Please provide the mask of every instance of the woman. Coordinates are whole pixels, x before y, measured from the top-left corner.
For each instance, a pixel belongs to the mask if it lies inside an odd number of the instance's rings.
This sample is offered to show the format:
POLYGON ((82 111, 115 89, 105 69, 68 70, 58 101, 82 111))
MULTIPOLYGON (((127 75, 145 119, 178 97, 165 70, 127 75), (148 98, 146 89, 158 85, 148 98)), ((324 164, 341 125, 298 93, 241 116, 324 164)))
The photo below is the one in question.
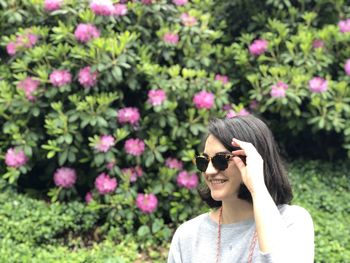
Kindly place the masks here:
POLYGON ((247 116, 228 119, 215 119, 209 123, 209 132, 205 142, 204 152, 196 158, 196 166, 202 173, 207 186, 199 191, 202 199, 214 209, 182 224, 176 231, 173 237, 168 257, 168 263, 189 263, 276 262, 311 263, 314 259, 314 234, 312 218, 304 208, 294 205, 289 205, 292 198, 292 191, 275 142, 271 132, 264 122, 254 116, 247 116))

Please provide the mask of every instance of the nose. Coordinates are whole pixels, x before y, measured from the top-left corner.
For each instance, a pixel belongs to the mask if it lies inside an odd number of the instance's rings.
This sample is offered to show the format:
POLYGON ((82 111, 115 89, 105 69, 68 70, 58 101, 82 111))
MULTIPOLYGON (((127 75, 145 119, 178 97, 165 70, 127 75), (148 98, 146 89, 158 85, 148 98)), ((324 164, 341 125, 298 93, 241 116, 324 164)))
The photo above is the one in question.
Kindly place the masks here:
POLYGON ((218 173, 218 170, 213 166, 212 161, 209 161, 208 166, 205 172, 205 174, 210 175, 210 174, 214 174, 218 173))

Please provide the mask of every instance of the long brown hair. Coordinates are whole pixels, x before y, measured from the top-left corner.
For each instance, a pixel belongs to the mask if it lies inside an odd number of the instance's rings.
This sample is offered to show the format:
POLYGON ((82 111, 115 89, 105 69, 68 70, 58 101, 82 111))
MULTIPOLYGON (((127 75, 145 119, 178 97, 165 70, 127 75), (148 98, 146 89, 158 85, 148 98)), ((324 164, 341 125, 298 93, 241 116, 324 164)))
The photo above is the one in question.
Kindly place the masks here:
MULTIPOLYGON (((276 205, 290 203, 293 197, 291 186, 288 179, 287 173, 278 150, 277 144, 268 126, 262 121, 262 120, 252 115, 247 116, 239 116, 228 119, 220 119, 216 118, 211 120, 208 127, 209 132, 206 138, 210 135, 213 135, 230 151, 234 150, 231 144, 232 138, 252 143, 264 161, 264 178, 266 186, 276 205)), ((203 200, 211 207, 221 207, 221 201, 214 200, 211 196, 210 190, 206 184, 198 187, 198 192, 203 200)), ((238 197, 252 203, 252 198, 250 192, 244 184, 241 184, 238 195, 238 197)))

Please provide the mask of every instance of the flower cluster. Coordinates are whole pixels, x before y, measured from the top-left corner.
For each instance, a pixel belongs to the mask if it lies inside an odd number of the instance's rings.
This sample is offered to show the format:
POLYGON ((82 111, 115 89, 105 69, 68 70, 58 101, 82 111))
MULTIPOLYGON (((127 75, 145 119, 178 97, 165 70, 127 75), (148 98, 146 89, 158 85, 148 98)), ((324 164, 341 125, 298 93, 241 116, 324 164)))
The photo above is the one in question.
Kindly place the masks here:
POLYGON ((96 86, 97 78, 97 72, 93 72, 89 66, 87 66, 79 70, 78 77, 79 83, 85 88, 89 88, 94 86, 95 84, 96 86))
POLYGON ((108 16, 123 16, 127 14, 127 6, 123 4, 115 4, 115 6, 111 0, 93 0, 90 5, 91 10, 97 15, 108 16))
POLYGON ((183 25, 189 27, 193 26, 197 24, 197 21, 195 17, 190 15, 187 13, 182 13, 180 17, 181 21, 183 25))
POLYGON ((178 174, 177 179, 177 183, 180 187, 184 187, 188 189, 193 189, 197 187, 199 180, 198 181, 198 176, 194 173, 189 173, 186 171, 182 171, 178 174))
POLYGON ((249 47, 249 51, 252 55, 257 56, 258 56, 266 52, 268 46, 268 42, 266 40, 262 39, 256 39, 249 47))
POLYGON ((340 32, 344 33, 349 32, 350 32, 350 18, 349 18, 345 20, 341 20, 338 24, 340 32))
POLYGON ((243 107, 240 111, 236 112, 230 107, 231 108, 224 109, 226 112, 226 118, 232 118, 238 116, 245 116, 250 115, 250 113, 247 109, 243 107))
POLYGON ((175 158, 170 158, 170 157, 166 159, 166 163, 165 163, 168 168, 172 169, 176 169, 180 170, 183 169, 183 165, 182 161, 179 160, 175 158))
POLYGON ((173 0, 172 2, 176 5, 178 6, 182 6, 188 3, 188 0, 173 0))
POLYGON ((228 83, 229 79, 228 80, 228 76, 224 75, 216 74, 215 76, 215 80, 220 82, 224 85, 228 83))
POLYGON ((286 90, 288 89, 288 85, 286 83, 279 81, 281 82, 279 82, 271 87, 271 89, 270 93, 271 97, 280 98, 282 98, 286 96, 286 90))
POLYGON ((53 86, 59 87, 70 84, 72 79, 72 76, 70 72, 66 70, 54 70, 50 75, 49 77, 50 81, 53 86))
POLYGON ((17 37, 15 42, 9 42, 6 47, 7 51, 8 54, 12 56, 15 55, 18 50, 24 48, 31 48, 37 43, 38 39, 38 37, 30 32, 28 31, 23 34, 18 36, 17 37))
POLYGON ((5 158, 5 162, 7 166, 17 168, 25 165, 28 160, 28 159, 23 150, 13 148, 9 148, 6 153, 5 158))
POLYGON ((312 47, 316 49, 317 48, 323 48, 325 44, 324 43, 323 41, 319 39, 315 39, 312 44, 312 47))
POLYGON ((58 169, 57 169, 55 173, 54 174, 54 181, 56 185, 56 186, 66 188, 71 188, 75 183, 77 179, 77 176, 75 170, 71 168, 66 167, 62 167, 58 169))
POLYGON ((111 178, 108 174, 104 173, 101 173, 95 180, 95 186, 98 192, 102 195, 108 194, 114 192, 117 187, 118 183, 116 178, 111 178))
POLYGON ((153 194, 140 194, 140 192, 137 196, 136 200, 136 204, 139 209, 144 213, 151 213, 155 211, 157 207, 158 203, 157 197, 153 194))
POLYGON ((49 12, 50 12, 60 9, 63 3, 63 0, 45 0, 44 3, 44 9, 49 12))
POLYGON ((156 90, 150 90, 148 93, 148 102, 152 105, 154 106, 158 106, 162 104, 166 98, 166 93, 162 89, 158 89, 156 90))
POLYGON ((143 153, 145 149, 145 145, 143 141, 144 140, 138 139, 128 139, 125 143, 124 148, 127 153, 134 156, 139 156, 143 153))
POLYGON ((347 59, 344 66, 345 73, 350 76, 350 59, 347 59))
POLYGON ((122 124, 129 123, 133 125, 137 124, 140 118, 140 114, 138 109, 135 107, 127 107, 120 109, 117 114, 118 121, 122 124))
POLYGON ((113 136, 109 135, 102 135, 104 136, 100 136, 99 140, 95 146, 94 148, 99 152, 105 152, 109 151, 112 146, 114 146, 115 142, 115 140, 113 136))
POLYGON ((31 101, 35 100, 35 98, 33 95, 37 89, 41 81, 35 80, 31 77, 27 77, 27 78, 19 82, 17 86, 20 89, 24 90, 26 98, 31 101))
POLYGON ((97 38, 100 36, 100 32, 94 25, 90 24, 81 24, 83 23, 79 24, 75 30, 74 35, 77 41, 84 43, 86 43, 95 38, 97 38))
POLYGON ((134 167, 126 168, 122 169, 123 174, 125 174, 129 176, 131 182, 135 182, 137 179, 137 178, 142 176, 143 175, 143 171, 141 167, 139 166, 134 167))
POLYGON ((328 88, 328 81, 320 77, 315 77, 309 81, 309 87, 310 91, 314 92, 315 93, 320 93, 325 92, 328 88))
POLYGON ((179 41, 179 35, 176 33, 170 32, 166 32, 163 36, 163 41, 168 44, 171 45, 176 45, 179 41))
POLYGON ((201 91, 201 92, 195 94, 194 98, 193 99, 193 103, 194 103, 196 108, 199 109, 211 109, 214 105, 215 95, 210 92, 205 91, 201 91))

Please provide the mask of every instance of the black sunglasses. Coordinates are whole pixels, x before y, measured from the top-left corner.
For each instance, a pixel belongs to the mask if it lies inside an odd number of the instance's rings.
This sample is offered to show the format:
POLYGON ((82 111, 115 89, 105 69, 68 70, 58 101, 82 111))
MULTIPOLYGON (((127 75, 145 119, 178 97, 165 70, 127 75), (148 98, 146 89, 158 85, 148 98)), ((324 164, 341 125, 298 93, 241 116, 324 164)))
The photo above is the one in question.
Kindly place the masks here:
POLYGON ((206 154, 202 154, 196 157, 195 161, 197 169, 202 172, 206 172, 209 162, 211 161, 215 169, 222 171, 226 170, 228 166, 228 162, 231 160, 234 155, 229 153, 218 153, 211 157, 210 157, 206 154))

